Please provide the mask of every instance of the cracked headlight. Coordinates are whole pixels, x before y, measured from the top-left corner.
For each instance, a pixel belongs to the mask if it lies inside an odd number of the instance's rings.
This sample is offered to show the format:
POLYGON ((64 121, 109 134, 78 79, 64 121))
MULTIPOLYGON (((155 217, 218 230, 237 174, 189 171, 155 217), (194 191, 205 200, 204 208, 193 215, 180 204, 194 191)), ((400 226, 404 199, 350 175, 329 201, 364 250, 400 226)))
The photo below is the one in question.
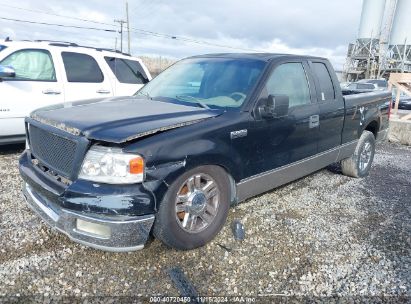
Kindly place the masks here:
POLYGON ((87 153, 82 165, 81 172, 80 170, 79 178, 97 182, 113 184, 129 184, 142 182, 144 178, 144 160, 140 155, 125 153, 120 149, 100 146, 93 146, 87 153))

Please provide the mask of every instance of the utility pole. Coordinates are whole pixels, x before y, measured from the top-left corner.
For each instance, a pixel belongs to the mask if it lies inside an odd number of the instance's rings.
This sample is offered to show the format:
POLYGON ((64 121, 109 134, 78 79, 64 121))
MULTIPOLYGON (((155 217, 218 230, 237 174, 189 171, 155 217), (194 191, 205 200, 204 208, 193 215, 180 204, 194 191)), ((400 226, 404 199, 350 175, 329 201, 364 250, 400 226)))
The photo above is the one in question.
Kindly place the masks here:
POLYGON ((121 36, 120 37, 120 50, 122 53, 123 49, 123 24, 127 22, 125 21, 120 19, 117 19, 113 21, 116 22, 120 24, 120 30, 119 32, 121 36))
POLYGON ((130 23, 129 16, 128 1, 126 1, 126 17, 127 25, 128 41, 128 54, 131 54, 130 39, 130 23))

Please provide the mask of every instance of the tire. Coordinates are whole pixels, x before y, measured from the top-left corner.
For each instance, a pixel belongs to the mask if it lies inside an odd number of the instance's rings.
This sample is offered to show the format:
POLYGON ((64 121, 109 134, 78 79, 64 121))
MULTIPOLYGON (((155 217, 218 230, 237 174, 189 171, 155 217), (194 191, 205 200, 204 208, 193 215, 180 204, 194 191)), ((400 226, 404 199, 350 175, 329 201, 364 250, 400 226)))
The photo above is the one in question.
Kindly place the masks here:
POLYGON ((171 184, 162 201, 155 219, 153 231, 154 236, 168 246, 181 250, 188 250, 203 246, 214 238, 217 233, 221 230, 226 221, 230 204, 230 182, 226 173, 222 168, 215 166, 201 166, 184 173, 171 184), (214 185, 209 183, 214 181, 214 185))
POLYGON ((342 173, 347 176, 358 178, 368 176, 375 153, 375 138, 372 132, 368 131, 364 131, 361 136, 357 144, 354 154, 350 157, 341 161, 342 173))

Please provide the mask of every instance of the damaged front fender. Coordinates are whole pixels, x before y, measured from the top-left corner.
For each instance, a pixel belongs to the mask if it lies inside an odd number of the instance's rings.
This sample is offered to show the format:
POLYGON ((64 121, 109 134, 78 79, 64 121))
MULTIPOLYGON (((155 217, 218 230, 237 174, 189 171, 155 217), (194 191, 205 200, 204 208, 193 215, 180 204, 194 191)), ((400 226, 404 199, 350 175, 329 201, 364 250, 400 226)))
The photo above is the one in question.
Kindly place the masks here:
POLYGON ((154 166, 155 165, 146 168, 146 178, 143 184, 144 188, 148 191, 152 193, 155 198, 155 211, 157 211, 161 203, 162 199, 170 186, 173 180, 186 171, 187 157, 179 161, 175 161, 154 166))

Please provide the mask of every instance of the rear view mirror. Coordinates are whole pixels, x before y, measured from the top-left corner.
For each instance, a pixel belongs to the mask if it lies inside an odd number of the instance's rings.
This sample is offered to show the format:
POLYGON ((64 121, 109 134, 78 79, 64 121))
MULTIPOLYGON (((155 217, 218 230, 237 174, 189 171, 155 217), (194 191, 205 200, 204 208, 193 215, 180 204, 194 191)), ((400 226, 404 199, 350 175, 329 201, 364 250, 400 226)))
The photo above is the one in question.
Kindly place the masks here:
POLYGON ((0 65, 0 78, 14 78, 16 75, 15 70, 11 67, 4 66, 0 65))
POLYGON ((283 117, 288 115, 289 105, 289 97, 286 95, 269 95, 265 103, 259 107, 259 110, 261 117, 266 118, 276 118, 283 117))

